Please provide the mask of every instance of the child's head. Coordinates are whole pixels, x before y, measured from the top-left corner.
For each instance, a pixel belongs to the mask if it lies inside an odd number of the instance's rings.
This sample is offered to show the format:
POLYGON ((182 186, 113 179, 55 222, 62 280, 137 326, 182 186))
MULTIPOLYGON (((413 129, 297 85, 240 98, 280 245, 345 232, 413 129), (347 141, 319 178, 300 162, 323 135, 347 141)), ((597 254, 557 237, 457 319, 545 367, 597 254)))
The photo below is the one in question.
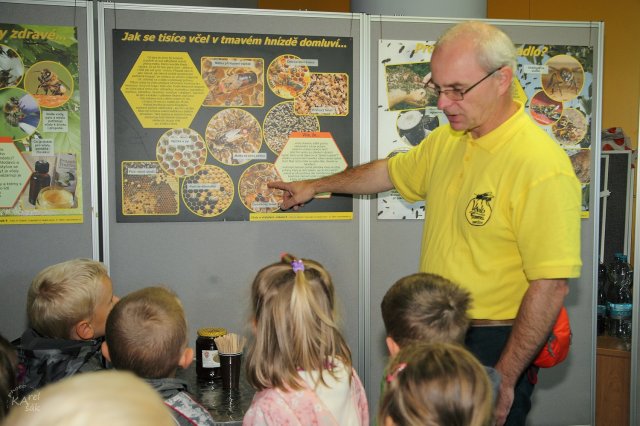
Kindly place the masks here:
POLYGON ((471 300, 470 293, 448 280, 438 275, 423 273, 416 273, 400 279, 387 291, 381 303, 381 311, 387 334, 387 344, 392 355, 401 347, 413 341, 446 342, 463 343, 469 324, 467 313, 471 300))
POLYGON ((171 426, 176 424, 170 411, 158 393, 148 384, 130 373, 109 370, 97 372, 90 372, 72 376, 46 386, 38 391, 35 400, 27 397, 26 401, 14 407, 6 421, 5 426, 42 426, 51 425, 82 426, 89 425, 96 426, 171 426))
POLYGON ((148 287, 131 293, 121 299, 112 310, 107 321, 106 330, 106 340, 103 344, 103 353, 116 369, 130 371, 143 378, 165 378, 173 376, 178 366, 187 368, 192 361, 193 351, 187 347, 187 326, 183 307, 175 293, 165 287, 148 287))
MULTIPOLYGON (((328 371, 332 375, 331 360, 336 359, 342 362, 350 375, 351 368, 351 356, 350 351, 338 328, 336 316, 336 301, 333 284, 329 273, 316 261, 305 259, 296 259, 289 255, 283 255, 281 262, 270 265, 259 271, 252 284, 251 299, 252 320, 255 327, 255 338, 249 348, 247 359, 248 381, 259 390, 269 388, 292 389, 301 389, 298 369, 306 371, 328 371)), ((320 381, 324 382, 321 374, 320 381)))
POLYGON ((378 424, 386 426, 416 424, 433 425, 488 426, 492 423, 493 400, 491 384, 485 369, 475 357, 460 345, 447 343, 432 343, 416 342, 403 347, 389 363, 385 372, 386 382, 379 409, 378 424))
POLYGON ((17 385, 18 363, 17 354, 15 348, 0 334, 0 423, 7 413, 10 407, 10 393, 15 390, 17 385))
POLYGON ((74 259, 53 265, 41 270, 32 282, 28 292, 27 301, 27 311, 30 324, 37 332, 46 337, 63 339, 86 340, 103 337, 106 319, 114 304, 118 299, 113 293, 112 283, 103 264, 89 259, 74 259))

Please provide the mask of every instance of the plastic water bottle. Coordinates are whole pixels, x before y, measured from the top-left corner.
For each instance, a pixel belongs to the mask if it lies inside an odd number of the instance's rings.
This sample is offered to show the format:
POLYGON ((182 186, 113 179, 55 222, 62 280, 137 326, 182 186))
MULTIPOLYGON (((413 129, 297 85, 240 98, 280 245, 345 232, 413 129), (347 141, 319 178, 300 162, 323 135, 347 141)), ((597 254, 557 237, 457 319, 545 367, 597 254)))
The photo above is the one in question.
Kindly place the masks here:
POLYGON ((607 271, 606 266, 602 263, 600 263, 598 269, 597 306, 597 335, 600 336, 605 334, 605 325, 606 321, 607 305, 606 295, 607 285, 607 271))
POLYGON ((608 326, 608 334, 622 339, 628 344, 631 339, 631 331, 632 297, 631 289, 632 283, 632 273, 630 265, 628 264, 626 255, 616 253, 614 262, 609 265, 608 272, 607 306, 608 326))

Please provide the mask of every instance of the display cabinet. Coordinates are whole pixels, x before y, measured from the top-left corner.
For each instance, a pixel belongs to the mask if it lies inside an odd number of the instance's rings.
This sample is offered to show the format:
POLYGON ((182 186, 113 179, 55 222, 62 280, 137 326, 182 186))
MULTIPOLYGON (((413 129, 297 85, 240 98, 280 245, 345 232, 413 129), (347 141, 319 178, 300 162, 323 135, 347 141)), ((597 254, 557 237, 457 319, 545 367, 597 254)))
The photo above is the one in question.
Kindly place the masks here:
POLYGON ((608 336, 600 336, 597 340, 596 363, 596 426, 606 426, 613 425, 622 426, 629 425, 630 405, 630 390, 631 362, 630 351, 626 350, 623 342, 616 338, 608 336))

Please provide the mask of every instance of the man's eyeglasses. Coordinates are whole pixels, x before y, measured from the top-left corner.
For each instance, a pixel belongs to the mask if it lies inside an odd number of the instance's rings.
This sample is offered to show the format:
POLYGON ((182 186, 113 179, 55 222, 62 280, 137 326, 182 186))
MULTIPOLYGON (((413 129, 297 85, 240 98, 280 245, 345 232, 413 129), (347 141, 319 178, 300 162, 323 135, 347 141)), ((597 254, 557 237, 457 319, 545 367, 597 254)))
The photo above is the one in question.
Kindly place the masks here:
POLYGON ((429 90, 439 97, 443 93, 448 99, 456 101, 461 101, 464 99, 464 95, 476 87, 485 80, 498 71, 502 68, 502 66, 490 72, 484 77, 469 87, 465 89, 444 89, 444 90, 432 83, 431 79, 425 84, 425 88, 429 90))

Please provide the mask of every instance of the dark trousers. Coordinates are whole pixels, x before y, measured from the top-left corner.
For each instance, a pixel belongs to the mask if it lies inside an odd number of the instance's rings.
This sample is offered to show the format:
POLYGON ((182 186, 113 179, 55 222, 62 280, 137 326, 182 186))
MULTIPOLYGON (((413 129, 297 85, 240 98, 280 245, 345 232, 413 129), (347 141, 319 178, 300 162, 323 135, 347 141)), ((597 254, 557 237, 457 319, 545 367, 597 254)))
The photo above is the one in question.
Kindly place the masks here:
MULTIPOLYGON (((465 344, 470 351, 476 356, 483 365, 494 367, 498 361, 509 336, 511 331, 512 326, 489 326, 485 327, 470 327, 465 340, 465 344)), ((526 370, 518 379, 514 392, 514 401, 509 415, 505 424, 509 426, 524 426, 527 415, 531 407, 531 396, 535 385, 529 379, 529 371, 526 370)))

